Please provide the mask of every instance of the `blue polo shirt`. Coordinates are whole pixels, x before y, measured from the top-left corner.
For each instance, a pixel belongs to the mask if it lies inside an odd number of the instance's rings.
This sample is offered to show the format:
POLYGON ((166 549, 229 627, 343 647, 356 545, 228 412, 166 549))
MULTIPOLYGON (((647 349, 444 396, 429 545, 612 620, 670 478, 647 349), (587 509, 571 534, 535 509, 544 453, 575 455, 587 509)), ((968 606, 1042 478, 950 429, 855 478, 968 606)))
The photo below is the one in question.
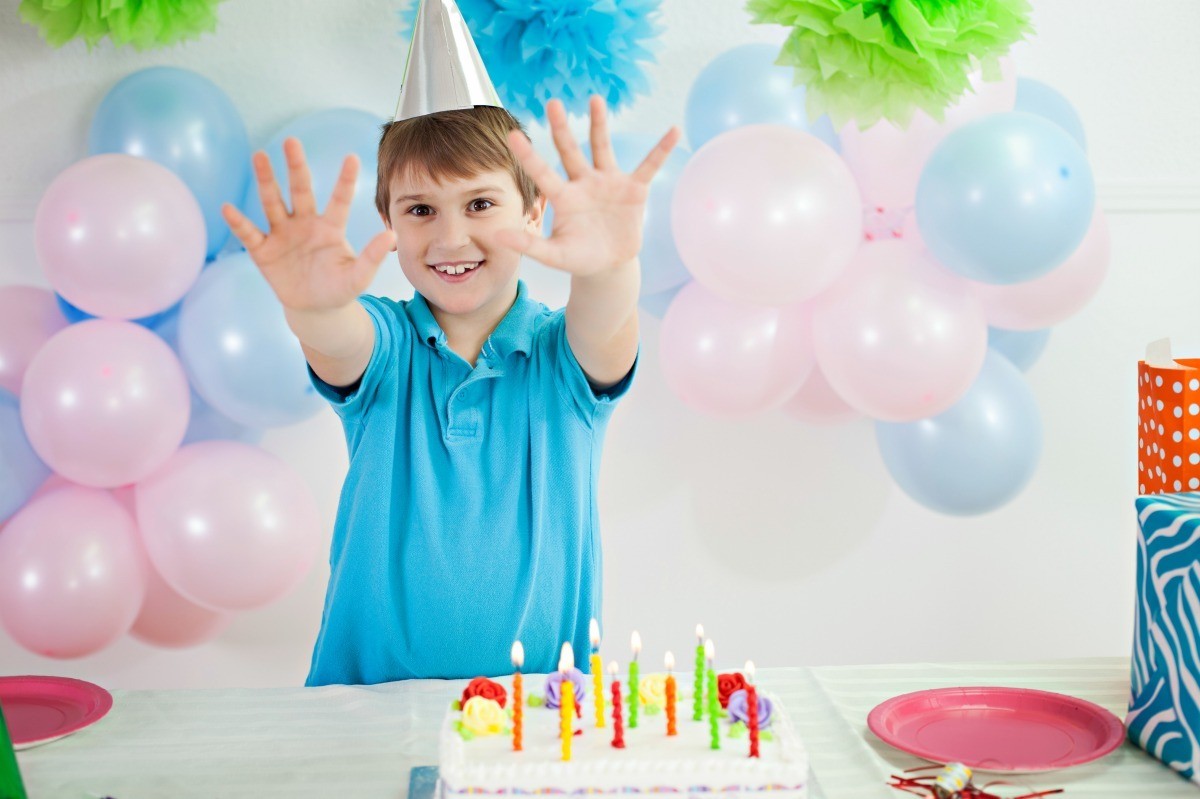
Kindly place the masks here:
POLYGON ((330 387, 309 370, 314 386, 331 404, 343 423, 350 460, 338 507, 330 554, 331 575, 307 685, 375 683, 410 678, 462 678, 510 674, 512 641, 523 641, 528 672, 554 671, 562 642, 570 640, 576 652, 588 652, 588 622, 601 614, 601 552, 596 490, 603 437, 613 409, 632 381, 637 364, 618 385, 596 393, 567 343, 564 310, 552 311, 529 297, 524 282, 519 280, 516 300, 484 345, 474 368, 452 350, 423 296, 404 303, 366 295, 359 300, 375 324, 375 348, 361 381, 349 390, 330 387))

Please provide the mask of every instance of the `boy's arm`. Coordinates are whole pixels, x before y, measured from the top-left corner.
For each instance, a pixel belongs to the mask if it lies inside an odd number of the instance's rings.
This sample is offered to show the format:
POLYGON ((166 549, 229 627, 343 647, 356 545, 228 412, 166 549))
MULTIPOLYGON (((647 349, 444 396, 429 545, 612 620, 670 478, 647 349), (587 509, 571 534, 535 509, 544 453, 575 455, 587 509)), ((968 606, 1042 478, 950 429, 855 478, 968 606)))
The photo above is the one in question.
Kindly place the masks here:
POLYGON ((357 301, 394 245, 394 235, 390 229, 378 234, 357 255, 346 241, 345 230, 360 165, 356 156, 346 157, 325 212, 319 214, 301 142, 291 137, 283 142, 291 192, 291 210, 285 204, 267 156, 259 150, 252 159, 260 197, 270 230, 265 233, 228 202, 222 207, 224 219, 244 246, 283 306, 287 323, 300 342, 313 373, 335 388, 353 385, 365 372, 375 345, 375 326, 368 313, 357 301))
POLYGON ((517 131, 509 133, 509 146, 555 210, 554 228, 550 238, 542 238, 524 230, 506 230, 497 235, 500 243, 527 254, 548 266, 571 274, 571 289, 566 311, 567 338, 572 352, 596 389, 603 389, 618 383, 628 373, 636 357, 638 345, 637 299, 640 289, 640 264, 637 256, 641 247, 644 210, 650 183, 680 137, 679 129, 672 127, 630 175, 619 169, 607 129, 605 106, 600 97, 591 98, 591 146, 593 158, 590 164, 570 132, 562 102, 554 100, 547 104, 547 118, 567 177, 565 181, 534 152, 529 141, 517 131))

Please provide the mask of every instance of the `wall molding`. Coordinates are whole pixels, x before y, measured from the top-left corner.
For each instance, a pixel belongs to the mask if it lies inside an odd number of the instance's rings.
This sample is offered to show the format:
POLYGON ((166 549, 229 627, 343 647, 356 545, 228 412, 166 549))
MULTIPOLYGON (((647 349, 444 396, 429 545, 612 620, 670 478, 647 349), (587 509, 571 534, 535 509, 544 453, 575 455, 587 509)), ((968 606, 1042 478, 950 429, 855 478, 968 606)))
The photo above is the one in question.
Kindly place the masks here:
MULTIPOLYGON (((1200 213, 1200 182, 1114 182, 1098 184, 1098 193, 1101 204, 1109 215, 1125 213, 1200 213)), ((31 187, 25 191, 10 190, 0 192, 0 223, 13 223, 32 222, 43 187, 31 187)))

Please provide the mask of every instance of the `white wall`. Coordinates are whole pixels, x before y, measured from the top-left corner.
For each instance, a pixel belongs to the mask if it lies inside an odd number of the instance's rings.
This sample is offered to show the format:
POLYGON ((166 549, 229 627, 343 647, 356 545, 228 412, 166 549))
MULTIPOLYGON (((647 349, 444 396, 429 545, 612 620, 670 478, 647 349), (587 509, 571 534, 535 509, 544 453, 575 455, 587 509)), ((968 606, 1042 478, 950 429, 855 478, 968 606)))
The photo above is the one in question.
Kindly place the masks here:
MULTIPOLYGON (((763 665, 1034 658, 1125 653, 1132 630, 1136 416, 1135 363, 1146 340, 1170 334, 1182 354, 1200 356, 1200 266, 1195 233, 1200 212, 1200 83, 1200 51, 1193 46, 1200 8, 1193 0, 1159 0, 1134 7, 1117 0, 1041 0, 1035 13, 1040 35, 1015 51, 1019 71, 1057 86, 1074 102, 1088 126, 1091 158, 1112 228, 1114 259, 1109 279, 1089 308, 1056 330, 1030 377, 1045 417, 1045 451, 1032 485, 1012 503, 991 515, 965 520, 939 516, 916 505, 891 484, 879 460, 868 424, 811 430, 776 414, 748 422, 713 421, 683 407, 665 388, 657 361, 658 322, 646 318, 640 379, 611 424, 601 480, 607 628, 617 657, 634 626, 642 632, 652 664, 667 647, 686 651, 695 621, 705 622, 730 666, 749 656, 763 665)), ((295 115, 325 107, 353 105, 385 116, 393 109, 405 52, 395 32, 394 0, 337 4, 312 0, 257 0, 222 4, 218 34, 178 48, 145 54, 75 44, 54 52, 17 19, 12 2, 0 14, 0 283, 45 283, 33 255, 31 220, 39 194, 60 170, 83 156, 87 126, 94 108, 116 80, 138 68, 166 63, 199 71, 223 87, 241 110, 256 144, 295 115)), ((82 661, 52 661, 29 654, 0 631, 0 673, 51 673, 82 677, 113 687, 295 685, 305 676, 328 573, 323 564, 292 594, 268 608, 244 614, 213 644, 174 653, 127 640, 82 661)), ((663 0, 667 28, 651 95, 617 120, 616 129, 656 132, 681 121, 686 90, 703 63, 729 46, 753 40, 781 41, 781 30, 751 26, 734 0, 663 0)), ((263 444, 292 463, 312 486, 330 529, 347 457, 332 411, 306 423, 269 433, 263 444)), ((533 264, 525 274, 537 296, 553 306, 565 302, 565 280, 533 264)))

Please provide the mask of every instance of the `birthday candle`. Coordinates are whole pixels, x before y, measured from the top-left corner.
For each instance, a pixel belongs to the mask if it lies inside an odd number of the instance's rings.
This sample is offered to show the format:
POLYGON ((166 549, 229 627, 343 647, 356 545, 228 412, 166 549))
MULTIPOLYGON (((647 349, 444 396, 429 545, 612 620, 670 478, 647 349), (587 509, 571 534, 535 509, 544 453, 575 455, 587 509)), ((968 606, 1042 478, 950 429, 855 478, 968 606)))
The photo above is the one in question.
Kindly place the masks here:
POLYGON ((745 673, 747 684, 747 710, 749 733, 749 756, 755 758, 760 757, 759 750, 758 702, 756 687, 753 683, 755 669, 752 661, 747 661, 745 665, 745 673))
POLYGON ((710 727, 711 749, 720 750, 719 719, 720 706, 719 701, 719 694, 717 682, 717 675, 714 664, 715 656, 715 648, 711 639, 707 639, 704 645, 704 650, 707 663, 708 692, 707 699, 707 709, 710 727))
POLYGON ((674 666, 674 658, 672 653, 668 651, 665 656, 665 664, 667 671, 665 687, 665 694, 667 725, 667 736, 673 736, 677 735, 676 720, 676 682, 672 673, 674 666))
POLYGON ((613 716, 614 736, 611 744, 613 748, 625 748, 623 733, 622 712, 622 700, 619 681, 617 679, 618 666, 615 660, 609 663, 609 673, 611 681, 611 685, 613 708, 613 716))
POLYGON ((703 691, 705 683, 705 667, 704 630, 701 624, 696 625, 697 644, 695 658, 694 690, 693 705, 693 719, 700 722, 703 717, 703 691))
POLYGON ((590 623, 590 634, 592 650, 591 659, 591 670, 593 675, 594 689, 594 699, 596 727, 602 729, 605 725, 604 712, 603 671, 601 659, 599 654, 600 634, 597 620, 593 618, 590 623))
POLYGON ((560 685, 561 694, 560 703, 561 760, 570 762, 571 756, 571 745, 573 737, 573 719, 575 712, 575 704, 574 685, 570 678, 569 672, 574 668, 574 660, 572 646, 568 642, 563 644, 559 667, 562 677, 560 685))
POLYGON ((514 669, 512 697, 513 723, 513 751, 521 751, 523 747, 523 681, 521 671, 524 657, 523 646, 519 640, 514 642, 511 655, 514 669))
POLYGON ((629 666, 629 699, 630 703, 629 716, 629 729, 638 727, 638 715, 640 700, 640 687, 638 657, 643 646, 638 632, 634 631, 631 637, 632 659, 629 666))

